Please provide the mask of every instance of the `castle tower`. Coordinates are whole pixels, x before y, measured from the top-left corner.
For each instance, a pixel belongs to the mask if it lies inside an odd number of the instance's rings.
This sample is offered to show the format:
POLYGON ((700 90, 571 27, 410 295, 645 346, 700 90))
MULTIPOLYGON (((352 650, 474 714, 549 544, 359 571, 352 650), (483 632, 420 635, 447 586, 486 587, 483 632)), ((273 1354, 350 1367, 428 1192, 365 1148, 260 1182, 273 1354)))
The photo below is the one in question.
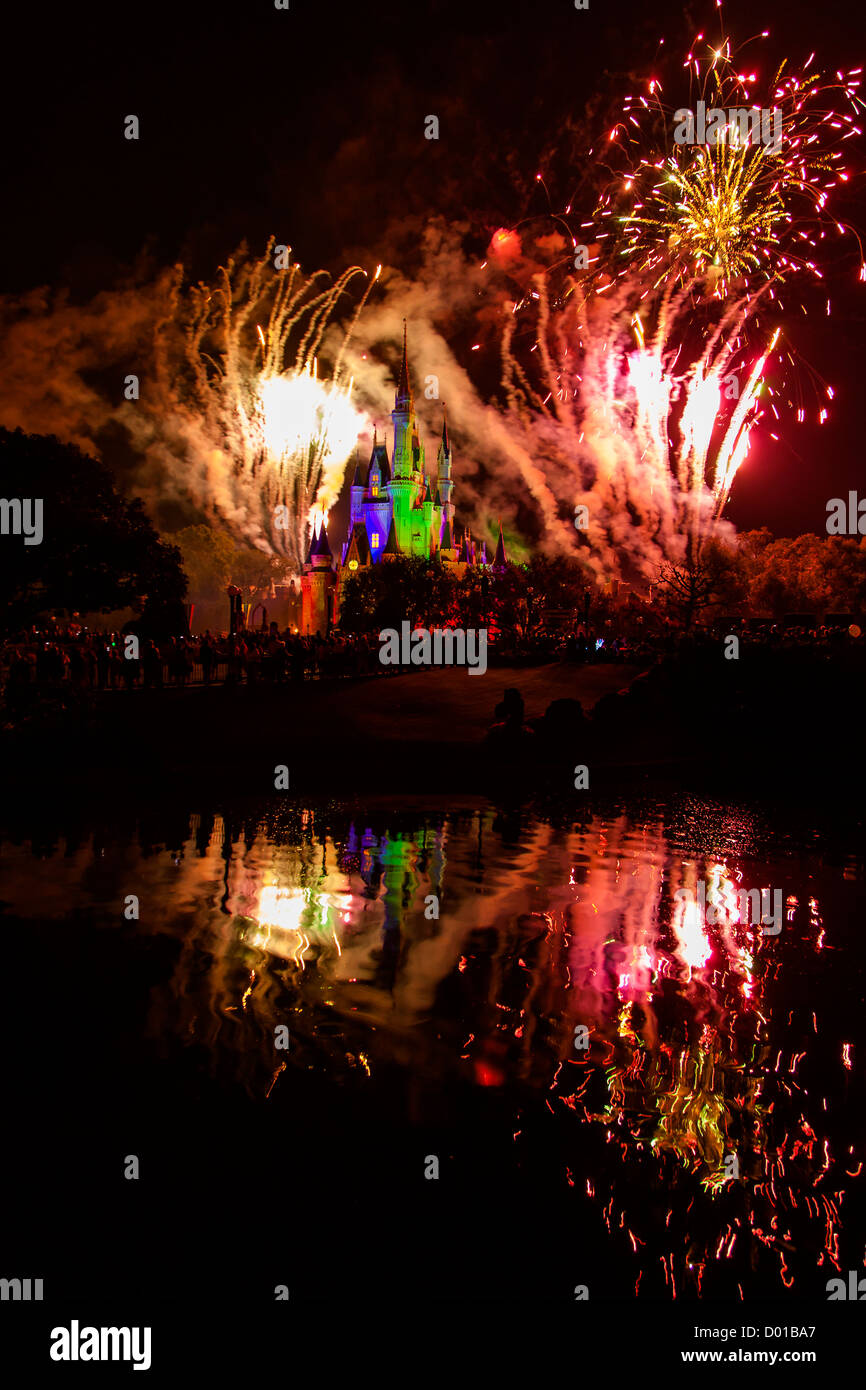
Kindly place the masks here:
POLYGON ((398 551, 405 555, 429 555, 424 529, 423 500, 424 468, 424 452, 418 433, 413 395, 409 379, 407 351, 406 324, 404 320, 403 356, 392 418, 394 429, 394 446, 392 460, 392 476, 388 489, 393 505, 393 517, 398 551))
POLYGON ((307 635, 318 633, 325 637, 332 625, 336 578, 333 568, 333 557, 328 540, 326 527, 322 525, 319 535, 312 538, 301 582, 302 596, 301 633, 307 635))
POLYGON ((443 429, 437 457, 437 477, 438 489, 442 504, 443 514, 443 528, 445 520, 449 521, 453 525, 455 508, 452 499, 453 484, 451 471, 452 461, 452 456, 447 424, 447 414, 443 420, 443 429))
POLYGON ((433 499, 430 487, 429 477, 425 475, 423 497, 421 508, 423 515, 423 521, 424 557, 429 558, 438 548, 439 538, 438 533, 434 538, 432 525, 433 519, 433 499))
POLYGON ((443 519, 443 510, 439 488, 437 482, 432 504, 432 519, 431 523, 432 533, 432 540, 431 553, 435 555, 439 554, 442 544, 442 539, 444 532, 443 519))
POLYGON ((443 528, 441 542, 440 555, 443 561, 454 563, 458 562, 458 549, 452 535, 452 525, 450 520, 446 516, 443 528))
POLYGON ((417 434, 415 416, 414 398, 410 383, 407 353, 407 327, 404 319, 403 324, 403 346, 400 376, 395 397, 395 405, 391 415, 394 432, 394 440, 392 460, 392 471, 394 479, 410 477, 413 469, 412 448, 413 435, 417 434))

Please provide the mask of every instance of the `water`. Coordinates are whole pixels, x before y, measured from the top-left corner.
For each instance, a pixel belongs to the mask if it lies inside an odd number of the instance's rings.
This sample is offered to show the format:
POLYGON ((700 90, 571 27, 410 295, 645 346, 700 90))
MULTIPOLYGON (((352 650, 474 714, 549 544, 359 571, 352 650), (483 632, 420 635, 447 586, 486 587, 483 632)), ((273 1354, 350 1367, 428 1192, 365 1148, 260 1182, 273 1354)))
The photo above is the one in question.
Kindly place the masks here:
MULTIPOLYGON (((826 1281, 863 1261, 863 977, 856 955, 864 918, 863 867, 851 825, 756 804, 728 805, 683 794, 595 802, 580 821, 555 806, 353 803, 153 807, 137 815, 59 812, 53 824, 11 817, 2 846, 7 1053, 17 1059, 4 1101, 20 1143, 4 1154, 3 1175, 31 1214, 51 1190, 51 1218, 40 1225, 36 1263, 98 1295, 117 1278, 174 1297, 209 1290, 215 1299, 284 1281, 298 1299, 318 1297, 338 1258, 363 1268, 364 1289, 390 1297, 570 1299, 582 1284, 593 1298, 826 1298, 826 1281), (720 885, 782 889, 785 922, 777 936, 731 917, 708 929, 674 895, 702 878, 720 885), (128 1155, 138 1156, 143 1178, 134 1188, 121 1175, 128 1155)), ((34 1267, 33 1226, 23 1219, 8 1230, 7 1248, 34 1267)))

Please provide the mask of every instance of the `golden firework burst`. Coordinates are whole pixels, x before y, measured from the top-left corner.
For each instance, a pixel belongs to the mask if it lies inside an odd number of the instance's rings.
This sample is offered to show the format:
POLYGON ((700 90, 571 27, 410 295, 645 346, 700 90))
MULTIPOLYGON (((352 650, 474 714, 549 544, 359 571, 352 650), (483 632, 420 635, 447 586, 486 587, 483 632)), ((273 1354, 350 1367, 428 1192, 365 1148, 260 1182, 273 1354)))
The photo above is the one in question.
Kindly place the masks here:
POLYGON ((705 271, 729 281, 756 270, 771 244, 774 229, 787 215, 779 189, 778 162, 764 147, 723 143, 713 147, 700 147, 682 167, 672 158, 667 161, 665 175, 651 199, 652 210, 647 217, 633 219, 644 227, 654 227, 666 241, 668 253, 698 275, 705 271))

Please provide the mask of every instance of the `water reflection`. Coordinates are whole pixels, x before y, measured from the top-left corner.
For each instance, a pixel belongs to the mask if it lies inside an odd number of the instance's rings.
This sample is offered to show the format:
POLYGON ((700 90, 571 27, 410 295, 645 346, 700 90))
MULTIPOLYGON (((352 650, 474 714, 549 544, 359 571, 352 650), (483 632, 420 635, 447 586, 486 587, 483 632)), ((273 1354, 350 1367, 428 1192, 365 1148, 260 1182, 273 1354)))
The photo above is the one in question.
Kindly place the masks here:
POLYGON ((844 939, 849 914, 862 907, 862 881, 855 867, 826 864, 818 853, 768 853, 750 816, 703 806, 678 822, 664 808, 620 809, 581 824, 484 808, 433 816, 341 809, 191 818, 182 842, 159 849, 145 836, 85 839, 51 855, 53 872, 34 881, 28 845, 7 849, 7 897, 20 916, 51 916, 85 903, 110 917, 129 891, 143 904, 136 932, 171 934, 181 945, 169 988, 154 991, 149 1025, 154 1049, 203 1044, 214 1071, 230 1070, 262 1104, 279 1104, 294 1068, 317 1071, 342 1085, 375 1088, 394 1067, 410 1070, 446 1098, 464 1088, 496 1088, 509 1110, 515 1147, 546 1144, 562 1156, 562 1183, 586 1196, 609 1235, 611 1258, 630 1262, 635 1292, 668 1296, 782 1291, 816 1270, 845 1273, 843 1206, 862 1169, 862 1138, 852 1086, 861 1038, 845 1007, 845 954, 826 950, 844 939), (740 918, 737 894, 741 885, 782 887, 786 922, 777 937, 740 918), (689 900, 703 879, 724 907, 710 926, 689 900), (289 1051, 275 1049, 275 1028, 289 1025, 289 1051), (825 891, 834 915, 824 922, 825 891))

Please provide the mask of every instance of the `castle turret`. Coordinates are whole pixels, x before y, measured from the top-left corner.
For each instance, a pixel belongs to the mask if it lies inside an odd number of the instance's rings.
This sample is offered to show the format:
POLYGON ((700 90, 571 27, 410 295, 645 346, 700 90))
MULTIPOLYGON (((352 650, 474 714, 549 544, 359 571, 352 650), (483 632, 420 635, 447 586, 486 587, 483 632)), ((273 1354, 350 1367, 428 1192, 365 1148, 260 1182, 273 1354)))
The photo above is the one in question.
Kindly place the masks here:
POLYGON ((435 555, 439 554, 442 545, 443 527, 443 514, 441 498, 437 481, 433 495, 431 513, 431 553, 435 555))
POLYGON ((386 544, 382 554, 382 559, 387 561, 398 558, 400 553, 397 544, 395 532, 394 521, 392 517, 386 544))
POLYGON ((503 534, 501 520, 499 526, 499 532, 496 550, 493 565, 494 570, 504 571, 508 563, 503 534))
POLYGON ((407 321, 403 319, 403 345, 401 367, 401 371, 395 399, 395 410, 408 412, 412 408, 413 398, 409 377, 407 347, 407 321))
POLYGON ((332 554, 328 539, 326 527, 323 523, 318 535, 312 537, 301 583, 302 599, 301 632, 306 635, 318 632, 324 635, 329 631, 333 618, 333 598, 336 581, 332 554))
POLYGON ((369 465, 367 484, 367 491, 371 499, 375 499, 381 496, 391 477, 391 471, 387 456, 386 445, 378 445, 377 431, 374 427, 374 442, 369 465))
POLYGON ((350 521, 349 526, 350 532, 356 523, 361 520, 364 489, 360 461, 357 460, 350 492, 350 521))
POLYGON ((429 476, 425 475, 424 487, 422 496, 421 509, 423 516, 423 533, 425 545, 425 554, 428 558, 438 549, 439 539, 438 531, 434 537, 433 528, 433 498, 431 493, 429 476))
POLYGON ((452 456, 447 424, 447 415, 444 414, 442 434, 437 457, 437 480, 438 490, 441 497, 443 512, 443 522, 446 517, 453 525, 454 513, 454 506, 452 499, 453 484, 451 471, 452 463, 452 456))
POLYGON ((458 561, 458 550, 453 538, 452 531, 451 521, 446 517, 442 532, 440 551, 440 556, 443 561, 454 563, 458 561))
POLYGON ((343 568, 353 572, 360 568, 367 568, 371 562, 371 553, 366 528, 362 520, 353 526, 343 560, 343 568))
POLYGON ((405 319, 403 325, 403 347, 400 377, 395 397, 395 405, 391 415, 394 431, 394 443, 392 459, 392 469, 394 481, 411 476, 413 465, 412 449, 413 437, 416 433, 414 399, 409 379, 407 352, 407 329, 405 319))
POLYGON ((323 522, 316 540, 311 544, 310 553, 310 560, 314 568, 332 567, 333 557, 328 538, 326 526, 323 522))

